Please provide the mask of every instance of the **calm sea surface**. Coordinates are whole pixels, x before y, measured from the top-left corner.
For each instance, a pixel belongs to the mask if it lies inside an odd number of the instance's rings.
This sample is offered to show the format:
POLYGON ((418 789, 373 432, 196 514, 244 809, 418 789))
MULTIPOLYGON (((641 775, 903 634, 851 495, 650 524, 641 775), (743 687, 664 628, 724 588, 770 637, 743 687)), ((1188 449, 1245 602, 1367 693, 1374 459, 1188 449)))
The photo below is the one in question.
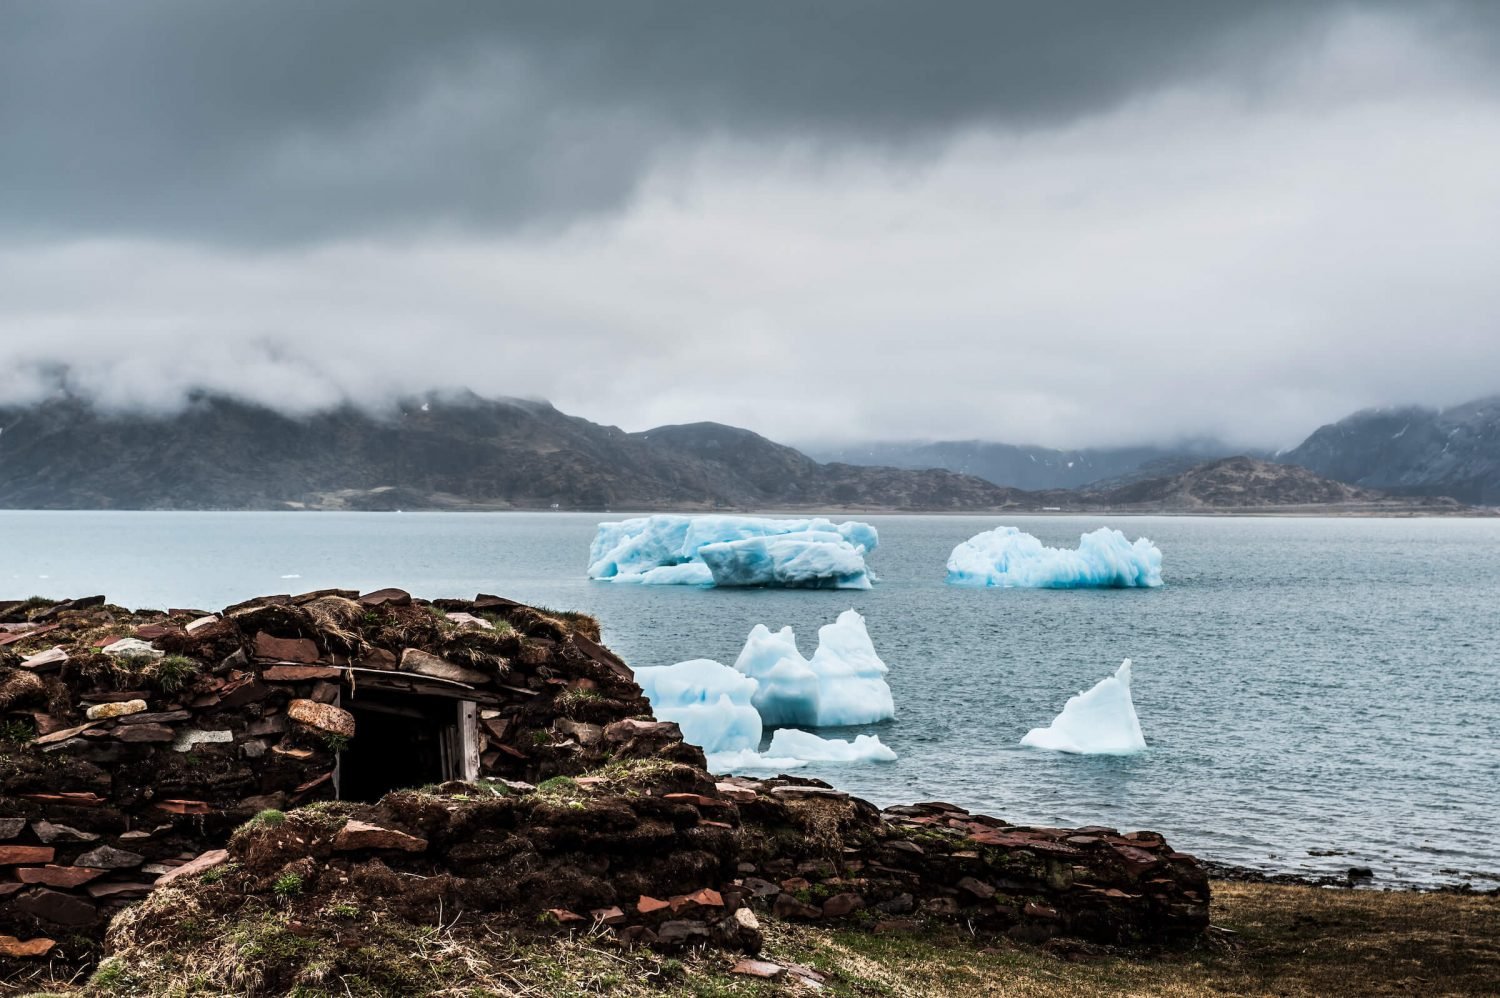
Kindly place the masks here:
POLYGON ((877 649, 890 667, 898 714, 894 721, 835 733, 875 732, 901 755, 898 763, 803 770, 882 804, 937 798, 1020 822, 1152 828, 1205 857, 1275 870, 1323 873, 1370 865, 1381 883, 1495 883, 1500 876, 1500 843, 1491 832, 1500 818, 1500 520, 1407 520, 872 516, 882 542, 871 562, 882 581, 870 592, 732 590, 621 586, 587 581, 583 570, 596 514, 69 513, 0 511, 0 597, 106 595, 129 607, 220 606, 265 593, 397 585, 423 596, 471 596, 479 590, 598 615, 608 643, 634 665, 659 665, 700 656, 732 662, 752 625, 794 626, 805 655, 815 649, 817 628, 851 605, 864 614, 877 649), (1153 539, 1164 551, 1165 588, 1151 591, 972 590, 943 585, 944 562, 954 544, 1000 523, 1016 524, 1051 544, 1076 544, 1080 532, 1104 524, 1153 539), (1135 660, 1134 697, 1150 750, 1132 758, 1066 756, 1018 747, 1022 733, 1053 718, 1067 697, 1110 673, 1125 656, 1135 660))

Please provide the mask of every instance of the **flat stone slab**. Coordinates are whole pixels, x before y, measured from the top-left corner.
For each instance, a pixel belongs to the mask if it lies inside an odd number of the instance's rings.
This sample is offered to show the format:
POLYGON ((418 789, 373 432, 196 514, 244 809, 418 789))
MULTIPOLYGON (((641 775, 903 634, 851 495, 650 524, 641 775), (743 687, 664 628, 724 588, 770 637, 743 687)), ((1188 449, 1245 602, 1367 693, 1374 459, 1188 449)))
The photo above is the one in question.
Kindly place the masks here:
POLYGON ((23 659, 21 664, 25 668, 33 670, 40 670, 58 667, 67 662, 69 657, 66 651, 59 646, 23 659))
POLYGON ((78 857, 76 865, 107 869, 126 869, 140 866, 146 857, 136 853, 106 845, 89 851, 78 857))
POLYGON ((41 867, 28 867, 18 868, 15 872, 20 882, 28 884, 40 884, 52 887, 75 888, 100 877, 108 871, 101 868, 49 865, 41 867))
POLYGON ((55 857, 55 850, 49 846, 0 845, 0 866, 10 866, 44 864, 51 863, 55 857))
POLYGON ((770 791, 772 795, 779 798, 820 798, 836 800, 849 799, 849 794, 839 790, 808 786, 777 786, 770 791))
POLYGON ((166 725, 156 724, 139 724, 118 727, 111 733, 116 740, 128 743, 165 743, 175 741, 176 733, 174 729, 166 725))
POLYGON ((487 619, 463 612, 450 612, 446 614, 448 620, 456 625, 461 629, 466 628, 474 628, 486 630, 493 630, 495 625, 487 619))
POLYGON ((305 638, 281 638, 259 631, 254 638, 254 655, 257 659, 271 661, 302 664, 314 664, 319 661, 321 654, 315 642, 305 638))
POLYGON ((788 970, 781 965, 767 961, 747 958, 743 958, 736 962, 731 969, 730 973, 773 981, 785 979, 788 970))
POLYGON ((234 736, 230 730, 211 730, 187 729, 177 733, 172 746, 174 751, 181 752, 189 752, 196 746, 200 744, 215 744, 230 743, 234 741, 234 736))
POLYGON ((384 849, 411 852, 421 852, 426 850, 428 844, 426 839, 351 818, 335 835, 333 843, 334 850, 345 851, 368 849, 380 850, 384 849))
POLYGON ((205 852, 189 862, 174 868, 161 876, 153 886, 160 887, 182 877, 196 875, 218 866, 227 861, 229 857, 228 851, 222 848, 205 852))
POLYGON ((413 648, 403 649, 400 661, 400 669, 407 672, 472 685, 486 684, 491 677, 484 673, 455 664, 432 654, 413 648))
POLYGON ((84 926, 95 922, 98 914, 96 906, 87 899, 41 887, 19 897, 13 903, 16 910, 54 924, 69 926, 84 926))
POLYGON ((340 674, 339 669, 328 666, 304 665, 275 665, 262 670, 261 678, 267 681, 278 682, 295 682, 319 679, 336 679, 340 674))
POLYGON ((101 649, 103 653, 114 657, 159 659, 165 656, 165 652, 152 646, 149 642, 134 638, 123 638, 106 645, 101 649))
POLYGON ((32 829, 34 833, 41 842, 49 845, 55 842, 78 842, 82 843, 98 841, 100 835, 80 830, 67 825, 54 823, 44 819, 32 822, 32 829))

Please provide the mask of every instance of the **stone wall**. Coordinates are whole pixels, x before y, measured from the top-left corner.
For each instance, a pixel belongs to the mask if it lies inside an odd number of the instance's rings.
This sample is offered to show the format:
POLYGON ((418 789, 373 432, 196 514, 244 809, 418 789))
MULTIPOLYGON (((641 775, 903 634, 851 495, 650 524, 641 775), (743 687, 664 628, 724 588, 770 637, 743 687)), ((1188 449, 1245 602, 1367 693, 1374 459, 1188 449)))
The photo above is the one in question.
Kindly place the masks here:
POLYGON ((258 599, 214 613, 191 610, 131 612, 96 598, 59 603, 0 603, 0 899, 0 957, 27 939, 96 938, 108 918, 177 866, 225 843, 232 830, 262 810, 286 808, 334 796, 337 752, 359 749, 355 718, 344 708, 370 689, 471 703, 478 776, 536 781, 634 755, 671 758, 702 765, 702 753, 681 743, 676 726, 650 721, 649 707, 623 663, 597 643, 597 625, 588 618, 543 611, 496 597, 425 602, 395 589, 366 594, 332 591, 258 599))
POLYGON ((213 614, 195 610, 131 612, 94 600, 0 604, 0 978, 40 959, 80 967, 95 957, 109 919, 133 901, 148 900, 114 922, 112 947, 174 932, 171 912, 188 903, 223 931, 250 896, 290 913, 304 934, 340 938, 327 913, 349 904, 421 925, 465 911, 509 925, 595 928, 625 943, 672 949, 704 943, 755 952, 761 917, 845 923, 888 932, 931 919, 1028 942, 1165 943, 1195 936, 1207 927, 1209 895, 1203 868, 1152 832, 1019 827, 938 801, 884 810, 813 780, 714 778, 673 724, 653 720, 627 666, 599 643, 595 621, 491 597, 426 602, 395 589, 370 593, 331 591, 256 599, 213 614), (359 753, 358 699, 374 691, 464 703, 473 778, 389 793, 375 803, 333 801, 342 752, 359 753))

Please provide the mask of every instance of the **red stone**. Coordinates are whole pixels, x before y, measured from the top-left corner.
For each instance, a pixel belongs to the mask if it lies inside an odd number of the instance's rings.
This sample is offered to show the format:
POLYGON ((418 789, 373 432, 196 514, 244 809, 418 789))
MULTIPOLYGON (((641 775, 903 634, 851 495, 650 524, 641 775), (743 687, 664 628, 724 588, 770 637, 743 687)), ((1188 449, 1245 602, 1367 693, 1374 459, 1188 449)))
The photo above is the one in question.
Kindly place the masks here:
POLYGON ((637 910, 641 915, 651 914, 671 907, 670 902, 661 900, 641 894, 636 905, 637 910))
POLYGON ((759 795, 755 790, 734 784, 721 782, 716 784, 716 790, 726 799, 737 802, 752 802, 758 799, 759 795))
POLYGON ((93 807, 101 806, 105 800, 92 792, 60 792, 58 793, 31 793, 18 795, 25 799, 47 804, 64 804, 72 806, 93 807))
POLYGON ((156 882, 155 886, 160 887, 182 877, 197 874, 213 868, 228 860, 228 851, 223 849, 217 849, 206 852, 185 864, 176 867, 161 876, 156 882))
POLYGON ((394 606, 402 606, 409 605, 412 601, 410 594, 403 590, 395 588, 387 588, 368 593, 360 596, 358 602, 367 607, 394 606))
POLYGON ((169 813, 183 815, 204 815, 213 813, 214 808, 206 802, 200 801, 169 799, 156 802, 156 807, 169 813))
POLYGON ((673 896, 669 903, 673 914, 678 914, 699 907, 723 907, 724 903, 720 893, 711 889, 702 889, 691 894, 673 896))
POLYGON ((41 937, 23 941, 16 937, 7 935, 0 935, 0 955, 12 958, 24 958, 44 956, 56 945, 54 940, 41 937))
POLYGON ((47 846, 32 846, 0 845, 0 866, 9 866, 39 864, 50 864, 55 856, 54 848, 47 846))
POLYGON ((822 907, 822 914, 826 917, 841 917, 851 912, 865 907, 865 901, 861 896, 851 893, 840 893, 827 898, 822 907))
POLYGON ((254 637, 254 654, 257 659, 293 663, 312 664, 319 662, 320 654, 318 647, 312 640, 303 638, 281 638, 259 631, 254 637))
POLYGON ((399 850, 409 852, 424 852, 428 844, 425 839, 350 818, 334 837, 333 846, 335 850, 348 851, 364 849, 385 850, 399 850))
POLYGON ((725 801, 693 793, 669 793, 664 795, 663 799, 680 803, 692 804, 699 807, 721 808, 727 805, 725 801))
POLYGON ((615 906, 607 908, 591 910, 591 917, 598 923, 612 927, 623 924, 627 921, 627 917, 621 908, 615 906))
POLYGON ((554 916, 560 924, 565 924, 581 923, 587 921, 580 915, 568 909, 555 908, 553 909, 548 909, 548 913, 554 916))
POLYGON ((1148 869, 1160 862, 1160 857, 1154 854, 1133 846, 1115 844, 1110 847, 1129 865, 1137 871, 1148 869))
POLYGON ((273 682, 295 682, 308 680, 337 678, 340 674, 338 669, 324 666, 275 665, 261 671, 261 679, 273 682))
POLYGON ((779 980, 785 977, 787 973, 786 969, 780 965, 766 961, 747 958, 742 958, 735 963, 731 969, 730 973, 753 977, 766 980, 779 980))
POLYGON ((104 869, 85 867, 48 865, 43 867, 18 868, 15 873, 23 884, 41 884, 54 887, 75 888, 95 879, 105 873, 104 869))

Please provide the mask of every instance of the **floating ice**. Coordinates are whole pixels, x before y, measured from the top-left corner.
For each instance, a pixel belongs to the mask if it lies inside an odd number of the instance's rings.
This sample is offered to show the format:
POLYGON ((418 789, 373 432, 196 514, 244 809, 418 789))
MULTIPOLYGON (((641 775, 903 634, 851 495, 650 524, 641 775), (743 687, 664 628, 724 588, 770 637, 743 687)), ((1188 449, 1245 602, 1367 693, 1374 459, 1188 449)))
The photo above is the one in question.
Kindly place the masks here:
POLYGON ((760 683, 752 701, 766 725, 844 726, 870 723, 895 717, 892 693, 885 679, 889 667, 877 656, 861 615, 850 608, 819 631, 819 647, 810 660, 803 657, 797 648, 794 632, 789 626, 773 633, 762 624, 753 628, 733 668, 760 683))
POLYGON ((707 767, 711 773, 740 773, 748 771, 783 771, 808 766, 808 760, 789 757, 777 757, 750 749, 707 754, 707 767))
POLYGON ((1060 715, 1046 728, 1034 728, 1021 739, 1021 745, 1063 752, 1085 754, 1125 755, 1145 751, 1146 745, 1131 697, 1131 660, 1126 659, 1113 676, 1103 679, 1088 691, 1071 697, 1060 715))
POLYGON ((855 521, 836 524, 826 519, 776 519, 720 515, 690 516, 664 514, 599 524, 589 555, 590 578, 649 584, 847 588, 868 589, 871 581, 863 558, 878 545, 878 534, 871 525, 855 521))
POLYGON ((757 686, 755 681, 720 663, 704 658, 667 666, 641 668, 634 671, 636 681, 651 704, 656 718, 678 723, 685 741, 703 748, 709 754, 758 749, 762 734, 762 719, 751 702, 757 686))
POLYGON ((893 718, 892 694, 884 678, 888 668, 877 656, 859 613, 848 609, 833 623, 820 628, 818 649, 810 660, 800 656, 791 627, 774 633, 757 624, 733 669, 706 658, 635 670, 635 678, 659 719, 677 722, 686 741, 704 748, 711 771, 788 770, 813 762, 846 763, 895 761, 896 755, 875 736, 861 734, 850 741, 823 738, 805 731, 784 728, 775 732, 765 753, 758 750, 765 725, 845 726, 893 718))
POLYGON ((877 735, 858 735, 852 741, 822 738, 812 733, 792 728, 781 728, 774 733, 765 755, 789 757, 810 762, 839 763, 894 762, 897 758, 896 753, 881 742, 877 735))
POLYGON ((1027 588, 1150 587, 1161 586, 1161 550, 1143 537, 1131 544, 1120 531, 1105 527, 1082 535, 1077 550, 1046 547, 1036 537, 1008 526, 981 533, 954 547, 947 564, 947 582, 954 585, 1027 588))

